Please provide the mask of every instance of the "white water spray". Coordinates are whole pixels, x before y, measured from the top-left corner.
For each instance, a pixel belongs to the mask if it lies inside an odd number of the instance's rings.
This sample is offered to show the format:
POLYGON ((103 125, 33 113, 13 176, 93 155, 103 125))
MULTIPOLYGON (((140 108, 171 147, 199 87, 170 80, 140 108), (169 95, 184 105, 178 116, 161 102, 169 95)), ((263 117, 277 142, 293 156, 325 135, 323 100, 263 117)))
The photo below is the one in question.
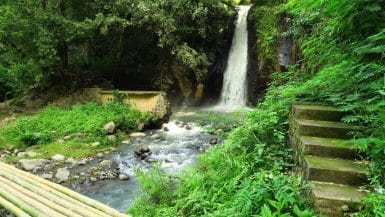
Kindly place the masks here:
POLYGON ((218 106, 220 109, 229 110, 245 107, 247 103, 247 76, 248 54, 248 42, 247 19, 248 13, 251 7, 252 6, 240 6, 236 23, 236 27, 229 56, 226 69, 224 75, 223 86, 221 94, 220 101, 218 106))

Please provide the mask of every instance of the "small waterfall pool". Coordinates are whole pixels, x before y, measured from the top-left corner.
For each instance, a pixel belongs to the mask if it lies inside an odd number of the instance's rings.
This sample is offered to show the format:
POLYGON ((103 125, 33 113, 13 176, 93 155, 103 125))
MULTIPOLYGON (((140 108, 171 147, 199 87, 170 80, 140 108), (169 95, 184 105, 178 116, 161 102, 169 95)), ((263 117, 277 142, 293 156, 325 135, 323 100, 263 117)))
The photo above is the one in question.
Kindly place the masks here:
POLYGON ((207 133, 194 122, 197 121, 196 112, 192 111, 181 111, 174 113, 170 122, 164 125, 169 130, 153 130, 145 132, 146 136, 134 138, 131 138, 131 144, 118 147, 118 154, 111 157, 119 166, 119 171, 130 176, 130 180, 123 181, 118 179, 112 180, 105 180, 92 184, 87 184, 79 187, 78 191, 83 194, 106 204, 120 211, 124 211, 132 204, 136 197, 140 195, 141 184, 136 180, 135 168, 139 168, 143 170, 147 170, 151 168, 152 164, 140 159, 136 157, 134 152, 138 150, 142 147, 148 147, 152 153, 151 158, 161 163, 161 167, 166 173, 173 174, 178 174, 185 168, 193 164, 198 154, 202 153, 211 146, 210 143, 213 139, 219 142, 221 138, 207 133), (154 135, 160 136, 160 139, 154 139, 154 135))

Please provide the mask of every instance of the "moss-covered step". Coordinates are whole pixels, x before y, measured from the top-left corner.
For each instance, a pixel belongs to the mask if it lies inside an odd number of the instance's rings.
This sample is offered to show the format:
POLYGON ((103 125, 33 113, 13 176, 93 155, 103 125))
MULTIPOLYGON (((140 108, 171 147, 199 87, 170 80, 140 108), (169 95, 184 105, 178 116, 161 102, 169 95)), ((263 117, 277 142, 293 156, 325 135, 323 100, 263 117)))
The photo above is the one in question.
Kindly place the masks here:
POLYGON ((358 186, 366 183, 367 181, 365 166, 363 162, 350 160, 329 158, 312 156, 305 156, 303 164, 304 164, 304 176, 306 180, 313 181, 327 182, 339 184, 350 185, 358 186))
POLYGON ((300 119, 313 120, 334 121, 338 122, 339 120, 340 122, 343 117, 349 113, 341 111, 334 107, 320 105, 314 104, 307 104, 297 103, 292 105, 292 113, 295 118, 300 119))
POLYGON ((303 155, 310 155, 315 156, 335 158, 350 159, 352 160, 361 158, 358 154, 358 149, 354 148, 352 142, 345 140, 336 139, 332 138, 325 138, 306 136, 299 136, 299 148, 301 148, 303 155))
POLYGON ((347 139, 351 137, 348 133, 355 131, 359 131, 360 129, 359 127, 344 123, 340 122, 324 121, 314 120, 294 119, 294 123, 292 124, 298 125, 294 128, 296 128, 299 135, 308 136, 321 137, 332 138, 347 139))
POLYGON ((314 207, 317 212, 330 217, 339 217, 344 216, 344 212, 353 212, 357 210, 359 205, 363 198, 367 197, 367 193, 360 190, 358 187, 345 185, 340 185, 331 183, 315 182, 311 182, 311 193, 312 199, 314 203, 314 207))

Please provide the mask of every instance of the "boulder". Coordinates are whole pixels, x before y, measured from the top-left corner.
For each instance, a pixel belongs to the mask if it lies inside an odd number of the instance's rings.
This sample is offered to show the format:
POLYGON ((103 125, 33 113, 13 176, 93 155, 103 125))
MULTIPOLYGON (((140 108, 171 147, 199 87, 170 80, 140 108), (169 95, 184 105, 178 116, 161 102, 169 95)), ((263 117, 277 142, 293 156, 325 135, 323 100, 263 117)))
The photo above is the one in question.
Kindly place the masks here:
POLYGON ((156 140, 161 139, 161 136, 158 134, 156 133, 154 134, 150 137, 151 139, 156 140))
POLYGON ((62 183, 68 181, 70 174, 70 172, 68 168, 58 168, 55 177, 57 178, 59 183, 62 183))
POLYGON ((113 134, 115 132, 116 128, 116 126, 114 122, 110 122, 108 123, 103 127, 106 133, 109 134, 113 134))
POLYGON ((117 167, 117 165, 111 160, 104 160, 99 164, 99 168, 100 167, 104 169, 113 169, 117 167))
POLYGON ((47 163, 48 161, 44 159, 21 159, 23 160, 19 160, 18 162, 23 170, 29 171, 33 171, 35 168, 40 167, 41 167, 47 163))
POLYGON ((122 173, 119 175, 119 179, 122 180, 129 180, 129 176, 125 174, 122 173))

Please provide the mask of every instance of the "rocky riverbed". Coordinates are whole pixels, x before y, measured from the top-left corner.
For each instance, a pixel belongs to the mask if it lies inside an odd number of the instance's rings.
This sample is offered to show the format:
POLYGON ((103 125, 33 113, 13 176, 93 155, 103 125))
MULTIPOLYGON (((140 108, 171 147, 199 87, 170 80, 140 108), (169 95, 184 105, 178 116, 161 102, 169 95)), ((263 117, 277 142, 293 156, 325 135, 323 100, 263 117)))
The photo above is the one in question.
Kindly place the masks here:
MULTIPOLYGON (((30 172, 43 178, 71 188, 81 193, 111 206, 123 212, 134 200, 140 193, 140 184, 136 179, 135 169, 140 169, 146 171, 151 168, 154 163, 160 163, 162 169, 166 172, 172 174, 176 174, 182 171, 186 167, 193 164, 197 155, 204 152, 205 150, 222 142, 221 137, 206 132, 194 122, 194 112, 177 112, 170 123, 164 125, 161 129, 142 132, 134 132, 130 134, 127 140, 121 142, 119 146, 110 148, 110 150, 96 154, 95 156, 77 159, 71 158, 67 158, 58 153, 48 158, 38 158, 39 154, 32 151, 23 151, 16 149, 4 150, 0 156, 0 160, 5 160, 10 158, 19 159, 14 165, 23 170, 30 172)), ((106 130, 110 130, 106 124, 106 130)))

